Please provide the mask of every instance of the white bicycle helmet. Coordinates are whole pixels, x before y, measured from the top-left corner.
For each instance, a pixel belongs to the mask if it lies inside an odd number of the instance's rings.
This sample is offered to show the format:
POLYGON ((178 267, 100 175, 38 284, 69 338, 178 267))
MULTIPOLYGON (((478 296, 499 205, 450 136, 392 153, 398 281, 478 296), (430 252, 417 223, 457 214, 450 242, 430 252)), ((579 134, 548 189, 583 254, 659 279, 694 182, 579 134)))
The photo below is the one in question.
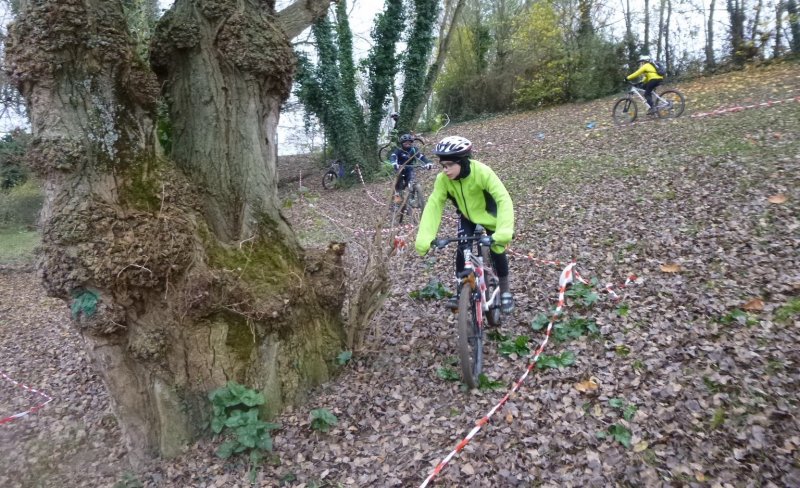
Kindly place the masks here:
POLYGON ((651 62, 651 58, 649 55, 643 54, 644 55, 640 55, 639 60, 640 63, 646 63, 651 62))
POLYGON ((458 159, 470 155, 472 148, 472 142, 465 138, 460 136, 448 136, 441 140, 436 146, 433 152, 433 154, 443 159, 458 159))

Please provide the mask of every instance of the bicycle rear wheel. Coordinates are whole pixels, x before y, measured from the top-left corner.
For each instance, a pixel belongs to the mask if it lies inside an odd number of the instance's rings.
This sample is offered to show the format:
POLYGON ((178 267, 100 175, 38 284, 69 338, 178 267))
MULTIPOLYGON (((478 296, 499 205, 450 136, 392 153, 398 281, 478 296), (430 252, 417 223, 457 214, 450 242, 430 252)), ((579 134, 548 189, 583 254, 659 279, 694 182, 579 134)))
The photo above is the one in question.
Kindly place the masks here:
POLYGON ((662 98, 664 102, 659 102, 659 105, 657 111, 658 116, 662 118, 677 118, 683 113, 685 106, 685 100, 683 95, 677 90, 667 90, 658 95, 662 98), (664 103, 667 106, 660 106, 664 103))
POLYGON ((458 344, 458 353, 464 382, 471 389, 476 388, 479 382, 479 378, 482 368, 483 331, 477 323, 476 304, 471 286, 465 282, 461 287, 457 320, 458 344))
POLYGON ((335 171, 330 170, 324 174, 322 181, 323 188, 330 190, 334 188, 336 184, 338 177, 335 171))
POLYGON ((615 104, 612 111, 612 117, 615 124, 622 125, 629 124, 635 121, 638 113, 638 109, 636 103, 631 98, 627 97, 618 100, 615 104))

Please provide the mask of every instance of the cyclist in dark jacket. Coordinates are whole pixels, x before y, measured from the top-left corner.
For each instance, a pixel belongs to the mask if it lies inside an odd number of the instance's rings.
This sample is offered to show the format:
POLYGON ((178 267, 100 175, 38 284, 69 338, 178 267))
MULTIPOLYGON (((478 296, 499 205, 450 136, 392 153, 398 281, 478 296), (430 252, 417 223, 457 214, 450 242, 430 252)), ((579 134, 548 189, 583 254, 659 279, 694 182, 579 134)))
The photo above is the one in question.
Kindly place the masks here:
POLYGON ((421 161, 425 169, 431 169, 432 164, 417 148, 413 146, 414 137, 410 134, 404 134, 399 139, 401 147, 397 148, 390 154, 389 159, 396 171, 401 171, 400 175, 397 179, 395 186, 395 190, 398 194, 406 188, 413 179, 414 170, 414 166, 419 164, 417 160, 421 161))

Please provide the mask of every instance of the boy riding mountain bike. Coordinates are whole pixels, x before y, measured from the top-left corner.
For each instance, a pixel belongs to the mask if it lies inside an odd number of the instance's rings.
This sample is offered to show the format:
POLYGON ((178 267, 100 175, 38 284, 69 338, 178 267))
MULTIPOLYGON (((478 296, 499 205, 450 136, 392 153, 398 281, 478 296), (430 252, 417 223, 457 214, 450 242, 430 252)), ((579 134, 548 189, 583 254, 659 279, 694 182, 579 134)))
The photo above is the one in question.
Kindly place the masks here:
MULTIPOLYGON (((510 313, 515 306, 510 287, 508 259, 504 249, 514 235, 514 217, 513 202, 505 187, 492 169, 476 160, 471 159, 472 143, 468 139, 458 136, 449 136, 440 141, 435 148, 434 155, 438 156, 443 169, 436 177, 433 189, 422 215, 415 243, 416 250, 422 256, 428 252, 438 232, 445 204, 449 200, 455 204, 459 218, 458 237, 473 235, 478 224, 484 227, 492 238, 491 259, 498 277, 501 294, 501 312, 510 313)), ((471 241, 460 241, 456 255, 456 275, 465 269, 464 249, 471 248, 471 241)))
POLYGON ((645 91, 644 96, 649 107, 647 112, 648 116, 656 112, 652 100, 652 91, 663 82, 664 78, 658 71, 653 63, 651 58, 647 55, 642 55, 639 60, 640 66, 635 72, 626 77, 626 81, 631 81, 642 76, 643 87, 645 91))
POLYGON ((401 171, 395 183, 395 194, 398 195, 408 186, 413 179, 414 174, 415 158, 423 163, 425 169, 431 169, 432 164, 417 148, 413 146, 414 138, 411 134, 403 134, 400 138, 400 147, 397 148, 390 154, 389 159, 396 172, 401 171))

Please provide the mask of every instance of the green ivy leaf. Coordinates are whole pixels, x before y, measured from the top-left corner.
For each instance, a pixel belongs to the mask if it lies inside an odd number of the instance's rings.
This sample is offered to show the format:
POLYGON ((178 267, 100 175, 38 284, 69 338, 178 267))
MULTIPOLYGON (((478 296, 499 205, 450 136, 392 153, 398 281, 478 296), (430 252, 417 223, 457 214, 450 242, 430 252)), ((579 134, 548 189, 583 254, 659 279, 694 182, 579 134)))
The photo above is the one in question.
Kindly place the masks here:
POLYGON ((550 318, 543 314, 538 314, 531 323, 531 327, 534 331, 538 331, 543 329, 549 324, 550 318))
POLYGON ((560 366, 569 366, 575 363, 576 359, 575 354, 570 351, 565 351, 559 356, 559 360, 560 366))
POLYGON ((608 429, 609 433, 613 438, 615 440, 627 448, 629 448, 632 434, 629 429, 621 425, 616 424, 612 424, 608 429))
POLYGON ((226 441, 217 448, 216 453, 220 458, 226 459, 230 457, 234 452, 237 446, 238 446, 238 442, 231 440, 226 441))
POLYGON ((612 398, 608 400, 608 405, 614 408, 623 408, 624 404, 624 400, 621 398, 615 397, 617 398, 612 398))
POLYGON ((500 381, 492 380, 483 373, 478 376, 478 390, 491 390, 498 389, 504 387, 504 383, 500 381))
POLYGON ((635 405, 629 404, 624 408, 623 413, 623 418, 628 421, 631 421, 633 417, 638 409, 635 405))
POLYGON ((459 373, 453 369, 448 367, 441 367, 437 369, 437 375, 438 377, 447 381, 459 381, 460 377, 459 373))
POLYGON ((338 418, 327 409, 323 408, 312 410, 310 413, 312 429, 324 432, 327 432, 332 427, 338 424, 338 418))
POLYGON ((337 357, 337 362, 339 365, 343 365, 347 363, 351 360, 352 356, 352 351, 342 351, 337 357))

